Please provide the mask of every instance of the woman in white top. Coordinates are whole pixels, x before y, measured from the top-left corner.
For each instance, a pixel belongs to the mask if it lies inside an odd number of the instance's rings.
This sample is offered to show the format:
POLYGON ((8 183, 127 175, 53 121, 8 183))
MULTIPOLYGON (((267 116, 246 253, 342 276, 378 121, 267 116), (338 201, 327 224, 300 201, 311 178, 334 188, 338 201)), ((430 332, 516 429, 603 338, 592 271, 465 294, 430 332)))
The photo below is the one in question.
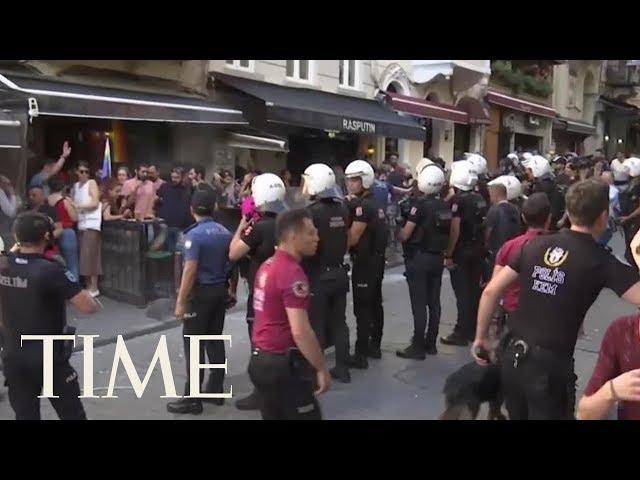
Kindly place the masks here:
POLYGON ((98 276, 102 275, 101 262, 101 238, 100 234, 102 218, 99 189, 95 180, 91 179, 88 164, 84 162, 79 162, 77 173, 79 181, 74 186, 72 195, 74 203, 78 212, 78 237, 80 253, 80 265, 79 269, 80 275, 87 278, 87 288, 94 298, 100 294, 98 288, 98 276))

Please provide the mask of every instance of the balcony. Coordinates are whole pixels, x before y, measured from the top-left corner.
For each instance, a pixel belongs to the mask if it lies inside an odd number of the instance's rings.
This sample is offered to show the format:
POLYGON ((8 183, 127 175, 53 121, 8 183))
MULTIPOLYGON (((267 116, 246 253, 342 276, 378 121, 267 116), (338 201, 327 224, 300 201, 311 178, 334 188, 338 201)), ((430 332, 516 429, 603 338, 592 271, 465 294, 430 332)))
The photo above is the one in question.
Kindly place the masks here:
POLYGON ((523 94, 532 98, 536 101, 545 100, 549 101, 553 91, 553 65, 558 61, 524 61, 494 60, 491 64, 491 84, 508 93, 523 97, 523 94))

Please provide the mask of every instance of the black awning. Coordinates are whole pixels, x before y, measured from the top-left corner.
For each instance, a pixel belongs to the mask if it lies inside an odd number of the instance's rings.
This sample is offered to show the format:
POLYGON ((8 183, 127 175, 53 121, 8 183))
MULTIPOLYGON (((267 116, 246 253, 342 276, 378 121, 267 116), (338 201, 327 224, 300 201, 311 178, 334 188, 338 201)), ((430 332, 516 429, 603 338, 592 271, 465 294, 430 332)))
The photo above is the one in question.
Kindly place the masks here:
POLYGON ((0 149, 18 149, 22 147, 22 133, 21 122, 15 119, 7 113, 0 111, 0 149))
POLYGON ((595 126, 587 123, 577 121, 570 118, 564 117, 559 117, 553 120, 553 128, 559 130, 563 130, 568 133, 572 133, 578 135, 588 136, 596 134, 597 130, 595 126))
POLYGON ((215 80, 227 86, 264 102, 266 121, 324 130, 425 141, 426 130, 412 118, 401 116, 385 105, 373 100, 329 93, 312 89, 288 87, 216 73, 215 80))
MULTIPOLYGON (((205 98, 183 95, 176 91, 175 94, 151 93, 130 90, 75 84, 44 77, 37 78, 0 73, 0 86, 23 94, 36 100, 38 115, 98 118, 126 120, 189 123, 224 124, 247 124, 242 112, 227 105, 211 101, 205 98)), ((32 110, 36 106, 32 101, 29 106, 32 110)))

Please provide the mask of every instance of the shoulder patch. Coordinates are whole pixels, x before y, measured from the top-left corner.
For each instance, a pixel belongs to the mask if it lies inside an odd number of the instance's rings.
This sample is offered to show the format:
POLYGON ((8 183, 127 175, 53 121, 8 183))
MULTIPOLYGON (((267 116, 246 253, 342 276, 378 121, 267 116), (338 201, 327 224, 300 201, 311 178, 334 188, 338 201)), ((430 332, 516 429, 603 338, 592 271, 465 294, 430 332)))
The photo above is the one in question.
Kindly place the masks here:
POLYGON ((415 215, 417 212, 417 207, 413 206, 415 207, 412 207, 410 211, 410 215, 415 215))
POLYGON ((363 210, 361 206, 360 206, 356 208, 355 212, 355 216, 359 216, 358 217, 363 215, 363 210))
POLYGON ((458 205, 457 203, 453 203, 451 206, 451 209, 452 213, 456 213, 458 210, 458 205))
POLYGON ((190 249, 192 245, 192 241, 190 240, 186 240, 184 246, 185 244, 185 249, 190 249))
POLYGON ((77 283, 77 279, 76 278, 70 271, 66 270, 65 271, 65 275, 69 281, 73 283, 77 283))
POLYGON ((294 295, 300 298, 304 298, 308 297, 309 293, 309 287, 307 283, 302 281, 297 281, 293 283, 292 288, 294 295))

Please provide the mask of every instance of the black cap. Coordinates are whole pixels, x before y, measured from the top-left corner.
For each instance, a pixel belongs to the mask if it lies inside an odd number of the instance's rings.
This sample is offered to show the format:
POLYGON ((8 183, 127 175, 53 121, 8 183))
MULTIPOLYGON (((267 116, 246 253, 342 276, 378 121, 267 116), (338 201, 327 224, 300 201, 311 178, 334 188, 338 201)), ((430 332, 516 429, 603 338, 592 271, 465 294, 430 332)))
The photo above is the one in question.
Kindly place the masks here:
POLYGON ((214 211, 217 198, 215 193, 211 190, 196 190, 193 195, 191 201, 191 206, 197 215, 204 216, 211 215, 214 211))

